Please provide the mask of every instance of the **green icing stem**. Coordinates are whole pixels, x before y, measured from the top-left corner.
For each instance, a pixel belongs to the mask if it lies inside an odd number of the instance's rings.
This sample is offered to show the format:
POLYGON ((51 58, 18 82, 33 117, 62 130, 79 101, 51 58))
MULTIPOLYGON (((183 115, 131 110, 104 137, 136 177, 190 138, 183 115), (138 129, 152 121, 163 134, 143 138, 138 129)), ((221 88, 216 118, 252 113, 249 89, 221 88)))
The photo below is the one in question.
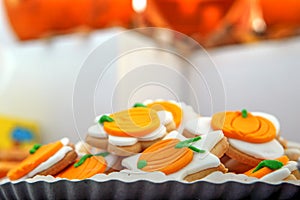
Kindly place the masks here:
POLYGON ((105 157, 109 155, 109 152, 103 152, 101 153, 95 154, 95 156, 100 156, 105 157))
POLYGON ((145 168, 143 167, 147 166, 147 161, 145 160, 139 160, 137 164, 137 168, 140 169, 145 168))
POLYGON ((283 168, 283 163, 279 161, 275 160, 264 160, 260 162, 257 166, 252 172, 253 173, 259 170, 264 167, 267 167, 273 170, 280 169, 282 166, 283 168))
POLYGON ((182 148, 187 147, 194 151, 198 153, 204 153, 205 151, 206 150, 201 150, 193 146, 192 147, 192 143, 193 143, 201 139, 201 137, 199 136, 194 138, 193 138, 182 141, 176 144, 175 148, 182 148))
POLYGON ((148 107, 142 103, 135 103, 133 107, 148 107))
POLYGON ((105 157, 110 154, 108 153, 110 152, 101 152, 103 153, 93 154, 95 155, 91 154, 87 154, 82 157, 78 162, 74 164, 75 169, 76 168, 83 164, 87 159, 93 156, 100 156, 105 157))
POLYGON ((175 148, 179 148, 188 147, 192 144, 189 144, 197 141, 201 139, 201 137, 199 136, 194 138, 193 138, 182 141, 177 144, 176 144, 175 148))
POLYGON ((101 117, 98 122, 101 124, 103 124, 105 122, 113 122, 114 120, 114 119, 106 115, 105 115, 101 116, 101 117))
POLYGON ((93 156, 92 154, 87 154, 83 156, 78 162, 74 164, 75 169, 76 168, 82 165, 86 160, 87 159, 93 156))
POLYGON ((43 145, 39 144, 34 144, 34 145, 29 151, 30 154, 33 154, 43 145))
POLYGON ((187 147, 189 148, 195 152, 200 153, 205 153, 205 150, 202 150, 195 147, 191 145, 192 146, 187 147))
POLYGON ((248 117, 248 113, 246 109, 243 109, 241 112, 243 118, 247 118, 248 117))

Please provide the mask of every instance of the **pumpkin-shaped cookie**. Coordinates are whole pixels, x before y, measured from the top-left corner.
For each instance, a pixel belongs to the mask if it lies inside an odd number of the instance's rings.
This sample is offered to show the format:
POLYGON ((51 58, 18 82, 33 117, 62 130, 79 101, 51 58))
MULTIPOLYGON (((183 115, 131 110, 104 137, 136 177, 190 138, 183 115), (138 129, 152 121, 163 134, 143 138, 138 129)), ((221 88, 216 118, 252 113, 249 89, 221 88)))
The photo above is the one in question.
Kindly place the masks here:
POLYGON ((222 112, 214 114, 212 118, 211 125, 214 130, 222 130, 227 137, 245 141, 255 143, 262 143, 270 141, 276 137, 276 130, 274 125, 269 120, 259 116, 255 116, 245 110, 241 111, 231 112, 222 112))

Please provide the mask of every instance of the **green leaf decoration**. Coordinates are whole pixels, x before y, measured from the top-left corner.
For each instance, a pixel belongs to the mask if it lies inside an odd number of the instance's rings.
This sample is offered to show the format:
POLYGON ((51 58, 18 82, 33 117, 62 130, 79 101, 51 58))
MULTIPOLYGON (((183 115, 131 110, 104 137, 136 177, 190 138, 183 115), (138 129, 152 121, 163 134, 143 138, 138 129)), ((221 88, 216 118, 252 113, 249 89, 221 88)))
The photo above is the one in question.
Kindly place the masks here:
POLYGON ((189 148, 195 152, 200 153, 205 153, 205 150, 202 150, 197 148, 193 146, 189 146, 188 148, 189 148))
POLYGON ((200 135, 199 137, 198 135, 197 137, 185 140, 180 142, 175 145, 175 148, 182 148, 186 147, 189 148, 195 152, 200 153, 204 153, 205 151, 206 150, 201 150, 193 146, 192 147, 192 143, 193 143, 201 139, 200 135))
POLYGON ((109 155, 111 153, 107 152, 104 152, 96 154, 93 156, 100 156, 105 157, 109 155))
POLYGON ((244 108, 241 112, 243 118, 247 118, 248 116, 248 111, 245 109, 244 108))
POLYGON ((105 122, 113 122, 114 120, 114 119, 106 115, 105 115, 101 116, 101 117, 98 122, 101 124, 103 124, 105 122))
POLYGON ((145 160, 139 160, 137 164, 137 168, 140 169, 145 168, 143 167, 147 166, 147 161, 145 160))
POLYGON ((135 103, 133 107, 148 107, 142 103, 135 103))
POLYGON ((83 156, 78 162, 74 164, 75 169, 76 168, 80 166, 89 158, 93 156, 92 154, 87 154, 83 156))
POLYGON ((33 154, 43 145, 39 144, 34 144, 34 145, 29 151, 30 154, 33 154))
POLYGON ((282 166, 283 168, 283 163, 279 161, 275 160, 264 160, 260 162, 257 166, 252 172, 253 173, 259 170, 264 167, 267 167, 273 170, 280 169, 282 166))

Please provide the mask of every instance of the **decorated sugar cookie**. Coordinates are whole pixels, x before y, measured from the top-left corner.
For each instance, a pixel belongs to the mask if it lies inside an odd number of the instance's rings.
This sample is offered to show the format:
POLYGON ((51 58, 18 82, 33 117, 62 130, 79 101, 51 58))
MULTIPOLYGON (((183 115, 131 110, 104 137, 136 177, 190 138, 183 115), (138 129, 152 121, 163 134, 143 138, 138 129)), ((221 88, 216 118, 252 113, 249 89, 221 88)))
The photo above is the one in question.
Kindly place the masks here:
POLYGON ((244 173, 245 175, 258 178, 265 181, 274 181, 293 180, 297 180, 296 176, 298 176, 297 163, 293 161, 289 161, 288 157, 287 156, 283 156, 273 160, 264 160, 260 162, 257 166, 244 173))
POLYGON ((7 176, 10 180, 14 180, 28 178, 33 177, 36 175, 55 175, 72 163, 74 162, 77 157, 77 155, 70 143, 68 138, 64 138, 59 141, 51 143, 44 145, 35 145, 30 151, 30 155, 17 166, 8 172, 7 176))
POLYGON ((108 153, 108 152, 101 149, 99 149, 95 147, 93 147, 83 141, 80 141, 76 143, 75 148, 79 158, 81 158, 87 154, 98 155, 104 156, 105 160, 107 164, 106 168, 104 172, 104 173, 108 174, 112 172, 120 171, 122 168, 121 163, 122 157, 120 157, 111 153, 108 153))
POLYGON ((282 156, 284 152, 282 145, 276 140, 276 136, 279 131, 279 123, 274 116, 265 113, 259 112, 255 112, 251 113, 246 110, 238 111, 223 112, 214 114, 211 121, 211 125, 212 129, 217 130, 222 130, 227 138, 230 145, 229 149, 226 154, 237 161, 253 167, 263 160, 268 159, 275 159, 282 156))
POLYGON ((126 156, 138 153, 157 141, 161 140, 167 133, 166 128, 161 122, 161 120, 159 116, 155 110, 150 108, 144 107, 135 107, 127 110, 122 111, 114 113, 110 115, 102 115, 98 121, 97 125, 91 127, 88 131, 86 142, 92 146, 105 150, 119 156, 126 156))
POLYGON ((107 167, 107 163, 104 157, 110 154, 106 152, 103 153, 95 154, 96 155, 91 154, 87 154, 78 159, 76 163, 70 166, 58 174, 57 177, 71 179, 84 179, 89 178, 97 174, 106 172, 107 167))
MULTIPOLYGON (((139 154, 123 159, 122 164, 125 168, 135 172, 142 172, 146 173, 149 172, 160 171, 164 173, 169 177, 175 180, 179 180, 194 181, 202 178, 215 171, 227 172, 226 168, 221 163, 218 157, 211 153, 211 150, 215 148, 219 141, 224 137, 222 131, 217 131, 202 137, 198 136, 198 137, 188 139, 179 134, 177 131, 173 131, 162 140, 155 143, 139 154)), ((218 155, 226 153, 226 149, 219 149, 218 155)))
POLYGON ((171 113, 174 119, 175 124, 170 128, 166 130, 173 130, 175 129, 180 130, 185 123, 200 116, 198 113, 196 113, 192 107, 188 105, 183 102, 178 102, 171 100, 162 100, 158 99, 156 100, 148 100, 144 101, 144 104, 148 107, 149 107, 158 111, 158 112, 163 110, 167 111, 171 113))

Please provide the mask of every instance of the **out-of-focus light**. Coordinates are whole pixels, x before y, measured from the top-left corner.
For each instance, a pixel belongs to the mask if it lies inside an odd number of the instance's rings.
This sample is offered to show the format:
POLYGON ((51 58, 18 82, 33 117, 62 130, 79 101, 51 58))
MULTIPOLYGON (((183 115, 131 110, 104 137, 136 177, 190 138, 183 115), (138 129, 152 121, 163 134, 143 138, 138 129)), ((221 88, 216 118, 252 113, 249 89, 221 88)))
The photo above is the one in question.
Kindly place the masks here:
POLYGON ((132 6, 134 11, 138 13, 139 13, 143 12, 146 8, 147 4, 147 0, 132 0, 132 6))
POLYGON ((252 24, 252 28, 255 32, 260 33, 264 33, 266 31, 267 27, 265 21, 261 18, 255 18, 254 20, 253 18, 252 24))

